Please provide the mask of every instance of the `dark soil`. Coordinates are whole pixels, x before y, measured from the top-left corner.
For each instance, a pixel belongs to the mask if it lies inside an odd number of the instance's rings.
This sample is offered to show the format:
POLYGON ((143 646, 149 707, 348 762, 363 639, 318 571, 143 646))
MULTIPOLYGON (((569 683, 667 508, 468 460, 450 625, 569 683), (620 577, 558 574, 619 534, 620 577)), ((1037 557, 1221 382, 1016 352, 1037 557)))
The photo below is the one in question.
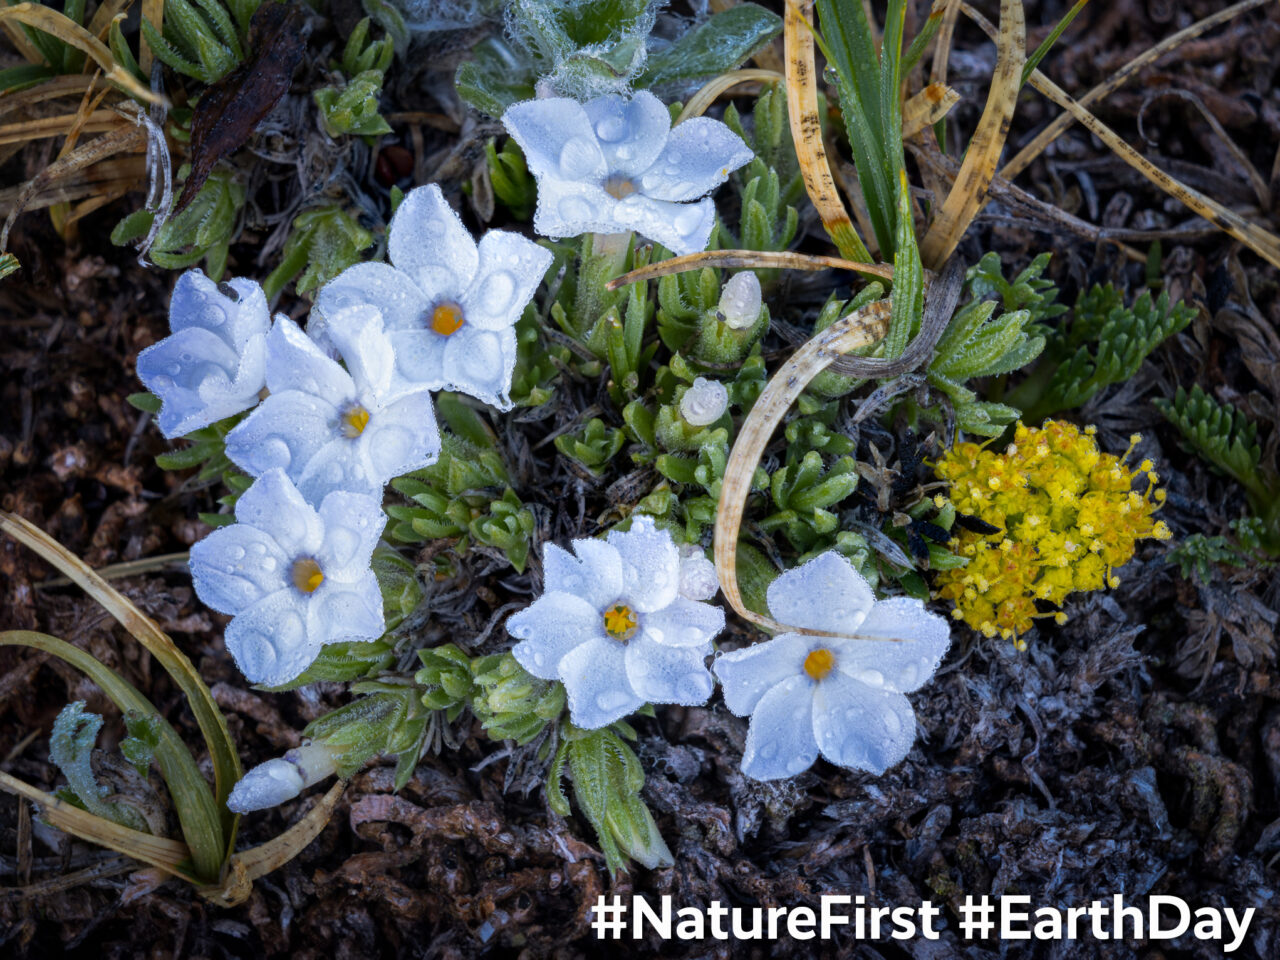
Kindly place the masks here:
MULTIPOLYGON (((391 794, 391 767, 374 765, 356 777, 322 836, 233 910, 214 909, 185 887, 40 825, 8 794, 0 794, 0 937, 6 956, 591 957, 603 953, 586 924, 599 892, 671 894, 676 905, 814 905, 822 892, 865 896, 870 904, 939 903, 949 926, 940 942, 741 945, 645 943, 607 949, 679 956, 1048 957, 1218 957, 1216 944, 966 943, 955 934, 955 906, 968 894, 1026 893, 1035 905, 1083 906, 1093 899, 1167 892, 1198 906, 1257 907, 1244 957, 1280 957, 1280 684, 1274 640, 1280 589, 1273 572, 1221 567, 1210 585, 1182 579, 1153 541, 1123 571, 1118 589, 1070 603, 1065 627, 1040 627, 1025 655, 959 628, 938 680, 913 698, 923 733, 907 761, 878 779, 820 764, 792 782, 761 786, 737 771, 746 727, 716 700, 704 709, 666 708, 638 724, 646 793, 677 866, 608 879, 586 821, 559 819, 510 772, 526 756, 491 741, 465 716, 457 749, 426 757, 403 792, 391 794)), ((208 531, 195 517, 219 495, 153 465, 166 443, 130 405, 137 351, 165 335, 170 272, 144 268, 106 237, 134 197, 88 217, 68 247, 39 212, 21 218, 11 244, 24 269, 0 284, 0 504, 40 525, 94 566, 183 551, 208 531)), ((1117 249, 1116 240, 1144 254, 1159 239, 1168 290, 1200 307, 1199 320, 1152 356, 1135 379, 1098 397, 1078 415, 1115 451, 1138 429, 1170 492, 1163 516, 1176 533, 1222 534, 1246 508, 1240 489, 1185 452, 1149 400, 1194 383, 1250 412, 1275 456, 1280 398, 1280 293, 1277 272, 1167 198, 1076 126, 1017 185, 1092 227, 1073 234, 1028 205, 994 204, 960 248, 968 263, 994 249, 1015 269, 1046 249, 1066 303, 1093 281, 1141 288, 1146 268, 1117 249)), ((1097 113, 1161 166, 1275 232, 1280 204, 1264 210, 1245 172, 1198 111, 1209 111, 1280 198, 1280 8, 1273 4, 1187 45, 1101 104, 1097 113)), ((122 580, 118 586, 174 636, 215 691, 247 766, 282 753, 308 721, 346 700, 339 686, 280 696, 249 691, 221 644, 222 619, 198 603, 180 567, 122 580)), ((196 744, 198 732, 169 678, 93 603, 73 589, 42 587, 52 573, 11 540, 0 543, 0 627, 45 630, 89 650, 136 685, 196 744)), ((59 780, 47 759, 49 727, 62 705, 80 698, 109 717, 99 746, 111 749, 124 732, 104 695, 69 667, 27 649, 0 648, 0 767, 48 791, 59 780)), ((417 182, 441 181, 456 194, 493 127, 464 118, 447 79, 468 38, 455 36, 413 56, 390 87, 393 108, 442 114, 434 126, 395 129, 416 159, 417 182)), ((1118 0, 1089 6, 1044 67, 1066 90, 1079 95, 1165 35, 1226 5, 1218 0, 1118 0)), ((428 584, 431 619, 412 643, 452 640, 480 651, 503 648, 496 612, 537 583, 476 552, 452 581, 428 584)), ((546 445, 526 466, 525 483, 556 492, 541 502, 570 504, 563 516, 540 515, 542 539, 592 534, 609 498, 575 480, 546 445)), ((953 130, 973 130, 995 48, 962 24, 951 60, 951 77, 966 99, 950 119, 953 130)), ((320 796, 315 789, 296 802, 243 820, 240 844, 262 843, 298 819, 320 796)), ((254 220, 232 253, 230 273, 263 278, 273 260, 257 260, 270 228, 254 220)), ((1057 109, 1027 91, 1010 140, 1021 146, 1057 109)), ((1070 4, 1049 0, 1026 4, 1033 46, 1070 4)), ((547 432, 594 401, 590 386, 566 390, 547 432)), ((17 183, 49 159, 33 149, 0 168, 17 183)), ((377 203, 387 194, 370 174, 358 184, 377 203)), ((823 249, 822 229, 810 217, 808 248, 823 249)), ((277 164, 258 182, 295 176, 277 164)), ((270 214, 268 185, 256 197, 270 214)))

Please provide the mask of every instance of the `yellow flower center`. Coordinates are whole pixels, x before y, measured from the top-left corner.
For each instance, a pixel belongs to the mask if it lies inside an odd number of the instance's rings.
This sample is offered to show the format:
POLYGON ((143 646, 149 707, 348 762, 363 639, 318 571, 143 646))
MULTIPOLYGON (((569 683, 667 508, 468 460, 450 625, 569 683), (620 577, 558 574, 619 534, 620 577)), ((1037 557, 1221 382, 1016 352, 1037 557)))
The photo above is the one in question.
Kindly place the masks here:
POLYGON ((603 617, 604 629, 609 636, 620 641, 629 640, 635 633, 638 627, 638 619, 630 607, 623 604, 616 604, 604 612, 603 617))
POLYGON ((363 433, 370 420, 370 414, 363 406, 357 403, 353 403, 340 415, 340 428, 343 436, 349 439, 355 439, 363 433))
POLYGON ((636 192, 636 187, 630 179, 618 176, 614 176, 605 181, 603 185, 604 190, 610 195, 616 199, 621 200, 636 192))
POLYGON ((443 336, 448 336, 456 332, 464 324, 464 316, 461 308, 457 303, 447 302, 438 305, 433 309, 429 325, 434 332, 443 336))
POLYGON ((301 592, 309 594, 318 589, 324 580, 324 576, 318 564, 314 559, 307 557, 300 557, 293 563, 292 572, 292 577, 295 587, 301 592))
POLYGON ((814 680, 819 681, 825 678, 832 670, 835 664, 835 655, 831 650, 824 648, 812 650, 804 660, 804 671, 814 680))

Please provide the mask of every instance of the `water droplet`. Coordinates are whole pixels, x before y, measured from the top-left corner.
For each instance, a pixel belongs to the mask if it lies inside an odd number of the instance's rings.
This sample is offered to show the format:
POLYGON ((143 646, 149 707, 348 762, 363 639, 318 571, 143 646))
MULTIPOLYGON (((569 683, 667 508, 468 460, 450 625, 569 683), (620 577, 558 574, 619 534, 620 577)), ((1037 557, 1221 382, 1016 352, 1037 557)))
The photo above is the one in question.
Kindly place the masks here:
POLYGON ((857 678, 860 682, 873 687, 883 687, 885 678, 881 671, 874 669, 865 669, 858 673, 857 678))
POLYGON ((702 223, 703 215, 701 208, 695 205, 689 205, 676 216, 673 221, 673 227, 681 236, 686 236, 693 232, 702 223))
POLYGON ((885 729, 890 735, 895 736, 901 731, 901 721, 897 714, 893 712, 886 712, 883 717, 885 729))
POLYGON ((618 690, 608 690, 597 695, 596 700, 596 707, 602 711, 612 711, 628 702, 629 697, 625 692, 618 690))
POLYGON ((601 141, 612 142, 623 139, 628 132, 629 127, 624 116, 620 114, 612 114, 598 121, 595 128, 596 133, 601 141))
POLYGON ((823 82, 834 86, 839 84, 839 76, 837 71, 832 65, 827 64, 822 73, 823 82))
POLYGON ((495 271, 486 278, 481 295, 481 302, 486 312, 492 316, 501 315, 509 308, 515 295, 515 278, 509 271, 495 271))
POLYGON ((580 180, 597 172, 597 160, 598 148, 595 144, 583 137, 574 137, 565 143, 561 150, 558 161, 561 176, 570 180, 580 180))
POLYGON ((557 211, 562 219, 572 224, 590 219, 592 214, 592 207, 583 197, 569 196, 561 199, 557 205, 557 211))

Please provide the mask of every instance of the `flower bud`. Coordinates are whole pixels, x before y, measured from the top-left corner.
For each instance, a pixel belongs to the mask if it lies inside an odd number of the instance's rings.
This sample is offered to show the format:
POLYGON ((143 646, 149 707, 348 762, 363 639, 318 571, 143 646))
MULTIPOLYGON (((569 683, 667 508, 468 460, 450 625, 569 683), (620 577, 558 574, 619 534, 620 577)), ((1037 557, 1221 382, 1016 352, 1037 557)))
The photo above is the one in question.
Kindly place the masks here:
POLYGON ((703 601, 711 599, 719 588, 718 580, 714 563, 707 559, 702 548, 693 544, 687 544, 680 547, 679 594, 688 600, 703 601))
POLYGON ((335 770, 333 755, 326 746, 316 743, 308 743, 289 751, 281 758, 274 758, 250 769, 234 787, 227 801, 227 806, 233 813, 242 814, 276 806, 298 796, 303 789, 332 775, 335 770))
POLYGON ((698 427, 708 426, 722 417, 728 405, 728 395, 726 387, 718 381, 698 377, 681 398, 679 407, 681 415, 689 424, 698 427))
POLYGON ((758 319, 762 305, 761 286, 755 273, 750 270, 745 270, 733 276, 724 286, 717 310, 717 318, 730 328, 739 330, 750 328, 758 319))

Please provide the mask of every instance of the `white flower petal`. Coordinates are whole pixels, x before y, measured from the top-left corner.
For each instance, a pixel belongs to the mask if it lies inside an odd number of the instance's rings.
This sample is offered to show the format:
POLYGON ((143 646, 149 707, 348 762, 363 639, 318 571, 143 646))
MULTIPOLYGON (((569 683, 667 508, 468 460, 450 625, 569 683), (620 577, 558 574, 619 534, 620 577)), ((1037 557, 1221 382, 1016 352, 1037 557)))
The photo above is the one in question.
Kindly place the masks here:
POLYGON ((725 627, 725 617, 723 609, 717 606, 688 599, 678 595, 671 603, 660 610, 646 614, 641 618, 640 625, 641 631, 654 642, 669 647, 697 647, 709 652, 712 639, 725 627))
POLYGON ((225 644, 242 673, 253 683, 274 686, 283 684, 297 677, 313 662, 322 644, 309 638, 306 619, 306 604, 302 594, 290 587, 265 597, 233 618, 225 632, 225 644))
POLYGON ((905 757, 915 739, 916 721, 911 705, 903 694, 881 689, 874 689, 837 671, 815 684, 813 702, 813 727, 822 755, 837 765, 864 770, 879 775, 905 757))
POLYGON ((608 533, 606 541, 617 549, 622 562, 623 580, 622 598, 638 612, 647 613, 660 610, 672 603, 677 596, 679 584, 679 551, 669 533, 656 527, 652 518, 645 516, 636 516, 627 532, 613 530, 608 533))
POLYGON ((772 687, 760 699, 752 714, 741 767, 744 774, 756 780, 772 780, 796 776, 812 765, 818 754, 818 745, 814 735, 812 683, 802 675, 792 677, 772 687))
POLYGON ((700 252, 706 248, 715 220, 715 206, 709 198, 695 203, 677 203, 651 198, 637 192, 618 202, 613 209, 614 229, 629 228, 681 255, 700 252))
POLYGON ((618 599, 622 592, 622 564, 616 548, 601 539, 582 539, 571 542, 575 555, 551 543, 546 544, 543 555, 544 589, 545 593, 560 592, 572 594, 583 599, 599 614, 618 599))
POLYGON ((767 591, 767 603, 773 618, 783 624, 839 635, 855 632, 870 610, 875 598, 870 586, 847 559, 833 551, 828 551, 800 566, 785 572, 770 584, 767 591))
POLYGON ((295 765, 282 758, 276 757, 256 766, 247 772, 233 788, 226 802, 228 809, 237 814, 243 814, 276 806, 298 796, 304 786, 303 778, 295 765))
POLYGON ((589 116, 579 101, 567 98, 547 98, 521 102, 510 106, 502 117, 502 122, 524 152, 527 164, 538 179, 540 194, 545 180, 559 180, 600 183, 607 176, 608 166, 589 116))
POLYGON ((639 185, 641 192, 655 199, 674 201, 687 201, 702 197, 724 182, 731 172, 750 162, 755 154, 725 123, 706 117, 692 117, 673 127, 663 151, 650 168, 640 174, 639 185))
POLYGON ((355 389, 351 376, 334 360, 330 357, 290 319, 282 316, 276 322, 267 338, 266 363, 266 382, 272 394, 294 389, 323 398, 336 405, 355 398, 355 389))
POLYGON ((836 669, 870 686, 905 693, 916 690, 931 678, 950 644, 950 627, 943 617, 929 613, 919 600, 902 596, 876 602, 857 630, 859 637, 884 637, 892 640, 856 640, 832 641, 838 649, 836 669))
POLYGON ((319 548, 324 536, 323 523, 315 510, 308 504, 294 485, 280 469, 272 469, 260 476, 236 502, 235 515, 238 522, 256 527, 268 534, 291 560, 301 556, 312 556, 319 548))
POLYGON ((388 249, 389 258, 396 269, 407 275, 428 296, 456 300, 471 282, 476 273, 478 256, 475 242, 458 215, 445 199, 438 185, 434 183, 412 190, 404 197, 391 222, 388 249))
POLYGON ((287 586, 287 570, 292 558, 286 556, 277 543, 266 532, 244 523, 237 523, 216 530, 192 546, 190 553, 190 566, 194 587, 199 597, 207 606, 226 614, 237 614, 262 598, 287 586))
POLYGON ((380 637, 385 629, 382 600, 376 577, 371 569, 366 569, 356 580, 345 582, 335 582, 327 578, 311 596, 307 611, 307 628, 309 637, 323 644, 347 640, 368 640, 380 637))
POLYGON ((460 299, 465 322, 481 329, 500 330, 512 326, 519 318, 534 294, 553 258, 551 252, 524 237, 514 233, 495 230, 485 234, 479 242, 479 265, 476 277, 460 299))
POLYGON ((503 410, 509 410, 514 404, 508 396, 517 356, 517 341, 514 329, 509 327, 502 330, 484 330, 465 324, 445 340, 442 382, 431 388, 462 392, 503 410))
POLYGON ((445 381, 444 368, 444 352, 449 338, 428 329, 392 330, 389 335, 395 353, 396 365, 396 380, 399 384, 429 389, 439 389, 438 385, 445 381))
POLYGON ((372 497, 340 490, 326 496, 317 511, 324 524, 324 540, 315 557, 325 577, 325 582, 354 582, 362 578, 369 568, 373 551, 388 519, 381 509, 381 501, 372 497))
POLYGON ((619 202, 596 183, 545 179, 538 182, 538 195, 533 224, 535 231, 541 235, 554 238, 563 238, 577 236, 587 232, 612 233, 626 229, 626 225, 620 224, 614 215, 619 202))
MULTIPOLYGON (((354 307, 374 305, 381 313, 386 330, 420 330, 424 328, 424 314, 432 304, 427 295, 407 275, 385 263, 367 262, 353 265, 323 287, 317 297, 316 311, 312 315, 309 326, 325 328, 325 336, 331 338, 327 330, 344 311, 354 307)), ((312 339, 324 339, 317 330, 312 339)))
POLYGON ((640 90, 629 100, 617 94, 598 97, 582 105, 592 124, 597 141, 604 154, 609 174, 631 177, 648 170, 663 151, 671 130, 670 114, 666 106, 648 90, 640 90))
POLYGON ((342 436, 337 436, 318 450, 305 465, 296 481, 299 491, 311 503, 320 503, 331 493, 343 491, 375 499, 380 503, 387 478, 379 476, 369 459, 366 448, 357 442, 342 436))
POLYGON ((704 662, 709 647, 676 647, 656 642, 643 631, 625 644, 625 658, 627 673, 631 688, 642 700, 652 703, 680 704, 689 706, 700 705, 707 701, 714 689, 714 681, 704 662))
POLYGON ((328 324, 328 334, 353 381, 357 394, 362 398, 370 396, 379 400, 388 396, 395 367, 394 350, 384 328, 381 313, 375 306, 361 305, 339 312, 328 324))
POLYGON ((614 640, 593 638, 571 650, 560 661, 559 676, 565 687, 572 722, 583 729, 598 729, 625 717, 643 705, 644 700, 631 689, 626 668, 625 647, 614 640))
POLYGON ((283 469, 294 481, 300 478, 313 457, 336 437, 339 409, 314 395, 296 390, 271 393, 260 407, 228 433, 225 443, 228 457, 252 476, 259 476, 273 468, 283 469))
MULTIPOLYGON (((248 378, 238 378, 240 360, 234 350, 215 334, 202 328, 190 327, 179 331, 142 351, 137 358, 137 374, 144 385, 163 402, 156 421, 163 434, 170 439, 185 435, 256 405, 261 384, 251 389, 244 385, 248 378)), ((260 374, 264 368, 260 362, 255 368, 260 374)))
POLYGON ((714 674, 720 679, 726 705, 735 715, 744 716, 753 712, 766 692, 780 683, 803 674, 804 660, 812 648, 814 638, 798 634, 783 634, 772 639, 719 655, 713 663, 714 674))
POLYGON ((528 607, 510 617, 505 625, 508 633, 519 640, 512 651, 517 661, 534 676, 549 680, 558 678, 560 661, 572 650, 594 638, 604 639, 602 613, 582 598, 569 593, 551 591, 543 594, 528 607))
POLYGON ((404 395, 387 406, 379 408, 371 418, 359 440, 374 470, 384 483, 395 477, 426 467, 437 460, 441 447, 441 441, 430 393, 425 390, 418 390, 404 395))
POLYGON ((210 279, 196 268, 181 275, 175 285, 170 301, 169 321, 172 332, 192 328, 204 328, 216 334, 234 350, 240 352, 252 336, 266 334, 270 326, 270 314, 264 293, 258 284, 247 278, 235 278, 220 284, 210 279))

